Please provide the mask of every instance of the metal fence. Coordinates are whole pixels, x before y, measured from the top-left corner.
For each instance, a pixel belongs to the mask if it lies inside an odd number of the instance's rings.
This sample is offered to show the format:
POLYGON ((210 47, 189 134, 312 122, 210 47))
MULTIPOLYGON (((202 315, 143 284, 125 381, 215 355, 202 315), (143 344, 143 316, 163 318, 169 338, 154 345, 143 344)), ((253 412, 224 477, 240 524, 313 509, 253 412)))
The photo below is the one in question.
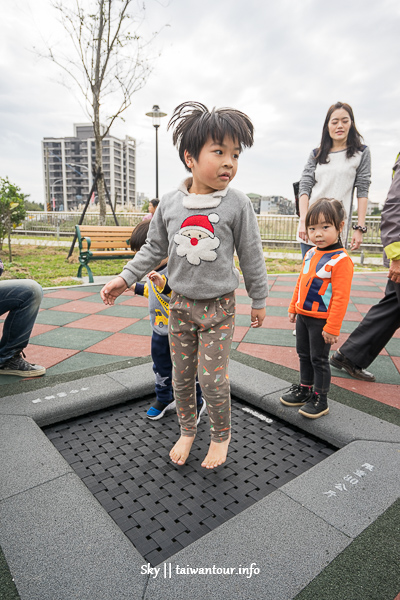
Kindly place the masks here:
MULTIPOLYGON (((16 231, 20 233, 39 235, 50 235, 71 236, 75 231, 75 226, 80 220, 80 214, 71 212, 27 212, 25 219, 16 231)), ((257 220, 259 225, 261 237, 265 244, 279 246, 296 243, 296 235, 298 219, 295 215, 257 215, 257 220)), ((381 218, 377 216, 370 216, 365 219, 368 230, 363 239, 363 246, 381 248, 380 231, 380 224, 381 218)), ((120 225, 135 227, 143 218, 143 213, 117 213, 117 218, 120 225)), ((87 225, 98 225, 98 213, 86 213, 83 223, 87 225)), ((112 226, 116 224, 111 213, 106 215, 106 225, 112 226)), ((353 224, 357 224, 357 215, 353 219, 353 224)), ((351 238, 352 231, 348 234, 351 238)))

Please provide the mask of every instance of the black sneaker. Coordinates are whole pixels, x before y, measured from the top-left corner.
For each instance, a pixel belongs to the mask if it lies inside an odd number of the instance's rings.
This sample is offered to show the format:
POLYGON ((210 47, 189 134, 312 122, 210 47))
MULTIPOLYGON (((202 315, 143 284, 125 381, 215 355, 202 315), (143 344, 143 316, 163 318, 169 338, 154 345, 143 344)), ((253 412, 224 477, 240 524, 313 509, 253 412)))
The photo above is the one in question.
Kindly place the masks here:
POLYGON ((371 373, 366 370, 359 367, 353 363, 337 350, 330 358, 330 364, 338 369, 343 369, 352 377, 361 380, 371 382, 375 382, 376 380, 375 376, 371 373))
POLYGON ((312 393, 312 388, 305 387, 297 384, 293 384, 290 389, 289 392, 283 395, 280 398, 281 403, 287 406, 301 406, 305 404, 309 400, 312 393))
POLYGON ((309 418, 314 419, 318 418, 329 413, 329 409, 326 396, 321 395, 314 392, 311 397, 308 401, 298 412, 304 416, 309 418))
POLYGON ((36 377, 44 375, 46 372, 46 368, 38 365, 32 364, 25 360, 25 355, 23 351, 18 351, 13 356, 0 366, 0 375, 13 375, 23 377, 36 377))
POLYGON ((147 417, 152 420, 156 420, 160 419, 164 416, 166 412, 171 411, 175 409, 175 400, 168 404, 167 405, 157 400, 155 401, 148 410, 146 414, 147 417))
POLYGON ((201 416, 204 412, 206 408, 206 404, 204 398, 200 399, 202 400, 201 404, 197 404, 197 426, 200 422, 201 418, 201 416))

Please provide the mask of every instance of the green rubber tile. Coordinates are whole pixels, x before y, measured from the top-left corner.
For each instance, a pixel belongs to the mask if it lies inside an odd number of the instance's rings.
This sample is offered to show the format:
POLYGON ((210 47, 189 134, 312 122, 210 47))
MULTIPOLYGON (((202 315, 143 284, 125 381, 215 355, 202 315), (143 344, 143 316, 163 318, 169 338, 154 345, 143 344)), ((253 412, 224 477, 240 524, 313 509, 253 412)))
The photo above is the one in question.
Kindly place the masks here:
POLYGON ((289 298, 291 299, 293 295, 293 290, 290 292, 281 292, 275 291, 277 292, 272 291, 269 293, 269 297, 274 298, 289 298))
POLYGON ((379 287, 377 286, 366 286, 358 285, 353 283, 350 290, 355 291, 375 292, 377 292, 381 293, 381 291, 379 287))
POLYGON ((360 304, 373 305, 379 303, 379 302, 381 298, 371 298, 355 297, 351 296, 351 301, 355 304, 360 304))
POLYGON ((391 356, 400 357, 400 339, 398 338, 392 338, 385 347, 387 351, 391 356))
POLYGON ((96 314, 110 316, 132 318, 138 318, 140 319, 148 315, 149 311, 147 307, 123 306, 110 306, 112 307, 105 308, 105 310, 96 314))
POLYGON ((359 324, 359 322, 349 321, 343 321, 342 323, 341 330, 340 328, 341 333, 351 333, 356 329, 359 324))
POLYGON ((247 296, 242 296, 236 295, 236 303, 239 304, 251 304, 251 298, 250 298, 247 296))
MULTIPOLYGON (((400 374, 390 357, 391 356, 384 356, 380 355, 369 365, 367 370, 375 375, 377 383, 400 385, 400 374)), ((331 369, 332 376, 342 377, 348 379, 354 379, 348 375, 346 371, 337 369, 332 366, 331 369)))
POLYGON ((354 312, 358 312, 358 309, 353 305, 351 301, 350 301, 347 308, 347 311, 354 312))
POLYGON ((295 287, 295 282, 291 281, 290 282, 288 281, 279 279, 274 282, 276 285, 285 286, 293 288, 295 287))
POLYGON ((267 300, 266 312, 268 316, 286 316, 287 318, 288 312, 288 307, 270 306, 268 304, 268 297, 267 300))
POLYGON ((366 529, 315 578, 296 596, 294 600, 393 600, 397 595, 400 589, 400 547, 399 543, 400 529, 400 500, 390 507, 373 523, 366 529))
POLYGON ((296 339, 291 330, 279 330, 260 328, 250 329, 249 330, 242 341, 248 343, 279 346, 294 347, 296 346, 296 339))
MULTIPOLYGON (((124 329, 119 331, 118 333, 122 333, 140 335, 147 335, 152 336, 152 328, 149 320, 141 320, 137 322, 124 329)), ((166 328, 167 331, 167 325, 166 328)))
POLYGON ((239 344, 238 342, 233 342, 231 346, 231 349, 236 350, 239 344))
POLYGON ((126 358, 122 361, 120 356, 116 356, 86 352, 80 352, 80 353, 55 365, 47 370, 47 375, 58 375, 101 366, 121 362, 125 362, 126 358))
POLYGON ((60 348, 80 350, 83 350, 109 337, 113 333, 88 330, 82 330, 71 328, 58 328, 37 336, 35 336, 34 341, 35 345, 39 345, 60 348))
MULTIPOLYGON (((245 326, 249 327, 250 325, 250 316, 248 315, 235 314, 235 325, 238 326, 245 326)), ((268 310, 268 314, 272 314, 269 312, 268 310)))
POLYGON ((81 313, 76 313, 60 312, 48 310, 44 310, 46 311, 39 312, 36 319, 36 323, 50 325, 55 325, 62 326, 88 316, 87 314, 81 313))
POLYGON ((44 297, 41 302, 40 307, 42 309, 49 309, 70 302, 70 300, 55 298, 50 298, 44 297))
MULTIPOLYGON (((0 386, 3 385, 11 384, 22 380, 22 378, 17 376, 9 375, 0 375, 0 386)), ((1 599, 1 595, 0 597, 1 599)))

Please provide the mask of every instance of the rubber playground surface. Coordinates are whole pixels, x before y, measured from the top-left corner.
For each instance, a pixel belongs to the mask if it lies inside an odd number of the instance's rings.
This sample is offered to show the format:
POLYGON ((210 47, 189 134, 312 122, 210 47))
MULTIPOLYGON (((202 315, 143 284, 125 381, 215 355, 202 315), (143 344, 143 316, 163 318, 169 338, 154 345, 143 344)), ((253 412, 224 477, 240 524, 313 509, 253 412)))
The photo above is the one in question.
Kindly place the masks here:
MULTIPOLYGON (((55 385, 60 382, 103 373, 150 361, 151 330, 146 299, 127 292, 117 299, 115 306, 106 307, 98 294, 102 286, 97 283, 70 288, 44 289, 44 297, 26 354, 28 361, 47 367, 46 377, 27 380, 11 376, 0 376, 0 404, 2 397, 55 385)), ((314 599, 323 600, 352 599, 400 600, 399 568, 394 569, 394 563, 399 560, 399 502, 398 501, 366 529, 296 597, 300 600, 314 599), (364 583, 360 592, 360 577, 364 583)), ((269 276, 270 293, 267 303, 267 317, 261 329, 250 329, 250 302, 243 285, 237 291, 236 325, 232 355, 234 360, 292 383, 298 383, 298 359, 295 348, 296 340, 287 316, 287 310, 297 277, 293 275, 269 276)), ((370 383, 354 380, 344 372, 332 368, 332 386, 329 398, 393 424, 400 425, 400 329, 368 369, 376 375, 376 383, 370 383)), ((386 273, 361 273, 354 276, 350 301, 337 348, 344 342, 372 305, 378 302, 383 296, 387 278, 386 273)), ((6 596, 0 586, 0 598, 19 598, 11 582, 6 596)), ((0 556, 0 564, 4 565, 4 581, 8 580, 7 569, 0 556)), ((3 575, 0 567, 0 585, 3 575)))

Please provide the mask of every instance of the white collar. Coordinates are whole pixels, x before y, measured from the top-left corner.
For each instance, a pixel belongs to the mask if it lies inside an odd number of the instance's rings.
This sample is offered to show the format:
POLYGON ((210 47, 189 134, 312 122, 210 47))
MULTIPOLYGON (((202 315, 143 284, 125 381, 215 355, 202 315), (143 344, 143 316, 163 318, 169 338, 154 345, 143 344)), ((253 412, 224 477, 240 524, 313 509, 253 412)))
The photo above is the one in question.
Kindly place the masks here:
POLYGON ((196 194, 188 192, 193 180, 191 176, 180 183, 178 190, 184 193, 183 206, 188 209, 201 209, 214 208, 218 207, 223 197, 227 194, 229 186, 222 190, 217 190, 211 194, 196 194))

